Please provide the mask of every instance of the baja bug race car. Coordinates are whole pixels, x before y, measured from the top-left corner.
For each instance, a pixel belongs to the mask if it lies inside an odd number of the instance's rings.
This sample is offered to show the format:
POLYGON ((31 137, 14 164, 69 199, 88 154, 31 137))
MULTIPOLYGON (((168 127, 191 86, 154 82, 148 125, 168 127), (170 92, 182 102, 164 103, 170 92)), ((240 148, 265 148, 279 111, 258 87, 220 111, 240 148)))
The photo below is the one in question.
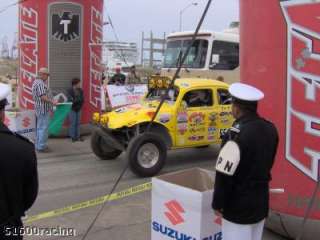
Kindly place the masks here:
POLYGON ((200 147, 205 147, 211 144, 219 144, 221 132, 225 131, 232 125, 233 119, 231 112, 231 99, 228 89, 228 85, 222 82, 214 80, 194 78, 195 79, 177 79, 173 88, 167 89, 170 85, 170 79, 163 77, 155 76, 148 83, 148 92, 141 103, 119 108, 104 114, 95 113, 93 118, 96 128, 92 136, 91 143, 92 149, 96 156, 103 160, 110 160, 115 159, 123 152, 125 152, 131 168, 134 173, 143 177, 155 176, 163 167, 166 161, 167 151, 173 149, 200 147), (155 114, 160 102, 165 97, 165 101, 155 119, 148 129, 148 126, 155 114))

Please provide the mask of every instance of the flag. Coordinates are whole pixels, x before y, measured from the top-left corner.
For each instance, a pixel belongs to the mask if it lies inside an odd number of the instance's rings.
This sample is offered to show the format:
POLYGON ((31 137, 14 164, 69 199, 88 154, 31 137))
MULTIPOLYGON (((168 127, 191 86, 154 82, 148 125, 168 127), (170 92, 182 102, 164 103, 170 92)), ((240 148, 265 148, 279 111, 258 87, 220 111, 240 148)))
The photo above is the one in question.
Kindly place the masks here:
POLYGON ((56 111, 55 111, 53 116, 50 121, 49 126, 49 135, 58 136, 60 133, 63 125, 66 118, 70 112, 71 111, 72 103, 61 103, 63 104, 58 104, 56 107, 56 111))

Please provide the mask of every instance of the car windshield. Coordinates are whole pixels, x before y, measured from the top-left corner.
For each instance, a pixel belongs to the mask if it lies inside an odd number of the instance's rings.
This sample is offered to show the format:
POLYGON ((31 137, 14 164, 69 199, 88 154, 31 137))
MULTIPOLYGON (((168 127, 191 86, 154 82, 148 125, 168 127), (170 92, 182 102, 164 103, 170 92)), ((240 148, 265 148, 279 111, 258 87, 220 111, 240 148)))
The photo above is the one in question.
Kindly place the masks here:
MULTIPOLYGON (((175 40, 173 41, 169 41, 167 44, 167 48, 165 52, 164 62, 163 67, 166 68, 176 68, 178 65, 180 60, 177 58, 182 57, 185 52, 187 48, 191 43, 191 40, 175 40), (182 53, 180 57, 180 55, 180 51, 182 51, 182 53)), ((183 63, 183 67, 190 68, 204 68, 206 60, 208 48, 208 41, 206 40, 196 40, 192 47, 191 48, 189 53, 184 64, 183 63)))
MULTIPOLYGON (((160 89, 150 89, 146 97, 146 100, 152 101, 155 100, 161 100, 163 96, 167 95, 166 94, 166 89, 162 88, 160 89)), ((179 90, 176 86, 175 88, 169 90, 168 95, 164 98, 168 101, 174 102, 176 101, 179 94, 179 90)))

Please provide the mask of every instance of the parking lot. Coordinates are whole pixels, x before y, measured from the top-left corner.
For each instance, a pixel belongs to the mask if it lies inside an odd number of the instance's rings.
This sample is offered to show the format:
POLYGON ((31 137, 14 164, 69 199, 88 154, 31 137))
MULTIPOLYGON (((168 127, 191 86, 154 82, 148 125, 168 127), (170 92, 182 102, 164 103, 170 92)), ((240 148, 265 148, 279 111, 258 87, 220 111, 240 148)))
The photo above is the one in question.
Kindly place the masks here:
MULTIPOLYGON (((124 154, 114 161, 102 161, 97 159, 91 152, 89 141, 89 137, 87 137, 85 142, 72 143, 66 139, 52 139, 49 144, 53 153, 38 155, 38 161, 40 188, 38 199, 32 209, 28 212, 28 216, 32 216, 53 210, 59 209, 103 196, 108 193, 125 165, 125 158, 124 154)), ((102 240, 150 240, 151 200, 151 191, 145 191, 144 192, 125 197, 111 202, 106 207, 91 232, 87 239, 102 240)), ((27 236, 25 239, 29 240, 34 239, 80 239, 98 211, 100 205, 88 206, 83 205, 82 209, 67 213, 61 211, 54 217, 47 217, 43 219, 25 224, 29 226, 48 228, 73 228, 76 236, 65 237, 45 236, 27 236)), ((217 153, 217 147, 211 147, 206 149, 193 149, 170 152, 168 158, 167 164, 162 173, 195 167, 199 167, 212 170, 217 153)), ((151 179, 144 179, 138 178, 128 170, 127 172, 119 185, 116 192, 138 185, 150 182, 151 179)), ((264 236, 264 240, 279 239, 284 239, 273 234, 266 230, 264 236)))

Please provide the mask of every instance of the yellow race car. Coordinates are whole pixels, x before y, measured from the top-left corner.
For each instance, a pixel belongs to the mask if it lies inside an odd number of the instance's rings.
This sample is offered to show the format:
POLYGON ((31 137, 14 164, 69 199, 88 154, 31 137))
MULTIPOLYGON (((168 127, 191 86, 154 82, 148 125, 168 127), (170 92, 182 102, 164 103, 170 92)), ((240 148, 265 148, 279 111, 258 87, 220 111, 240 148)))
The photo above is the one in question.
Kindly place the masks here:
POLYGON ((121 153, 125 151, 132 171, 139 176, 148 177, 156 175, 163 167, 165 163, 168 150, 173 149, 200 147, 205 147, 211 144, 219 144, 221 133, 231 127, 233 120, 231 109, 231 97, 228 91, 228 85, 219 81, 208 79, 177 79, 174 86, 169 89, 170 83, 170 79, 164 77, 156 76, 151 79, 148 84, 148 92, 141 103, 119 108, 111 112, 103 114, 95 113, 93 117, 93 121, 97 127, 93 133, 91 141, 92 150, 100 159, 107 160, 111 160, 117 158, 121 153), (158 106, 162 98, 166 99, 154 121, 149 127, 149 125, 156 112, 158 106))

